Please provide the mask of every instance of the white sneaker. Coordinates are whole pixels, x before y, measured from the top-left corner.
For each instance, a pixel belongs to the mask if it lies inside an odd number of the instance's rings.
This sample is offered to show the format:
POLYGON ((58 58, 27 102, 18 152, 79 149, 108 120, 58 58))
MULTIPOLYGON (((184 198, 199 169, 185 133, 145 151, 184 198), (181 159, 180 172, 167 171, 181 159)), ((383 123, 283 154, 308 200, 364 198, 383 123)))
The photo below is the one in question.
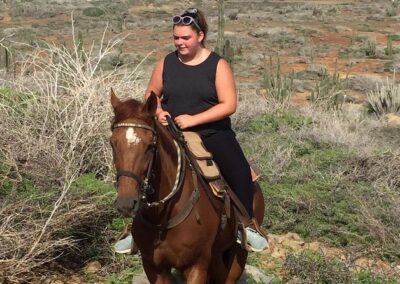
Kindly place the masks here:
POLYGON ((130 253, 132 249, 133 245, 133 239, 132 234, 128 234, 125 238, 122 239, 117 241, 114 245, 114 251, 117 253, 125 254, 126 253, 130 253))
MULTIPOLYGON (((246 232, 247 242, 247 246, 251 251, 255 252, 259 252, 263 251, 268 248, 268 242, 266 238, 265 238, 259 233, 256 230, 249 227, 245 227, 246 232)), ((237 242, 241 244, 242 238, 241 233, 242 232, 238 231, 238 235, 237 242)))

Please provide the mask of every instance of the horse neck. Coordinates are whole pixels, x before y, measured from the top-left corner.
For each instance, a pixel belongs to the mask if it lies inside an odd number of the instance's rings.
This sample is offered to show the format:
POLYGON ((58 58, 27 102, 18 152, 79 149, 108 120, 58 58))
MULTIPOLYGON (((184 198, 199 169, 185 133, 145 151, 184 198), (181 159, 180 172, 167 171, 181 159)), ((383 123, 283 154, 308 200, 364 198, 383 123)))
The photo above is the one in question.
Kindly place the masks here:
POLYGON ((164 197, 169 194, 175 183, 176 171, 178 168, 178 155, 176 147, 174 141, 165 128, 157 123, 157 154, 155 162, 154 175, 154 182, 153 186, 155 190, 157 196, 156 198, 160 199, 164 197))

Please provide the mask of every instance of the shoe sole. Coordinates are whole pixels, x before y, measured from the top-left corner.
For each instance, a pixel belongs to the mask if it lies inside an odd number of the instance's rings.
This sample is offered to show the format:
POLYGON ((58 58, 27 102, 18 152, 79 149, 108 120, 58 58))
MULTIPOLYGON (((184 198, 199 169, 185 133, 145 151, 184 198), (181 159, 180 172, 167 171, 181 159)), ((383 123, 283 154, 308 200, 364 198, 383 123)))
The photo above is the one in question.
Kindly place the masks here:
MULTIPOLYGON (((268 249, 268 245, 263 249, 256 249, 247 243, 247 248, 251 250, 253 252, 260 252, 264 251, 268 249)), ((239 238, 238 240, 237 238, 236 243, 241 244, 241 240, 239 238)))
POLYGON ((124 250, 115 250, 114 249, 115 253, 124 254, 132 252, 131 251, 131 249, 128 249, 124 250))
POLYGON ((263 249, 256 249, 248 244, 247 245, 249 249, 251 249, 252 252, 260 252, 265 251, 268 247, 268 246, 263 249))

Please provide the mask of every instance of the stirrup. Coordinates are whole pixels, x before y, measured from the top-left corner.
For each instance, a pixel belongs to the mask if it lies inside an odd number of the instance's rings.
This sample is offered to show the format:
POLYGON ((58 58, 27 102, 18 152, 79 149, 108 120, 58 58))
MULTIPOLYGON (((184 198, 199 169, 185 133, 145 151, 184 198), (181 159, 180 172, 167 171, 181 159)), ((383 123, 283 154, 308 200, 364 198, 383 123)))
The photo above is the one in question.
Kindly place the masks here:
POLYGON ((248 252, 252 252, 252 251, 251 247, 247 244, 247 234, 245 225, 242 223, 238 223, 238 227, 237 229, 238 235, 240 232, 240 236, 241 237, 237 236, 236 242, 240 244, 242 248, 248 252))
POLYGON ((246 228, 248 227, 252 229, 258 233, 269 243, 268 238, 266 234, 261 228, 258 224, 257 219, 253 218, 246 224, 241 223, 243 222, 239 222, 237 226, 237 232, 240 233, 240 239, 238 235, 236 241, 236 242, 240 244, 242 248, 249 252, 259 251, 260 250, 256 250, 249 245, 247 241, 247 233, 246 228))
POLYGON ((258 223, 258 221, 253 217, 251 220, 250 224, 248 226, 255 230, 268 241, 268 238, 266 232, 262 229, 258 223))

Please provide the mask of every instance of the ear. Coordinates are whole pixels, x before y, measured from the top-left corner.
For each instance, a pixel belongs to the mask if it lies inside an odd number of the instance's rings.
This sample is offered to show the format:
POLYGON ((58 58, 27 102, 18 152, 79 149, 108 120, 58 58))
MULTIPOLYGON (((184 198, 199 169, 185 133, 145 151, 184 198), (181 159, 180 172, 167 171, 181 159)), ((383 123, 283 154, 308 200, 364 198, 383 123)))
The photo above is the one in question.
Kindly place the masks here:
POLYGON ((147 113, 153 116, 155 115, 158 103, 157 101, 158 101, 157 95, 152 91, 149 97, 147 99, 144 106, 143 106, 142 110, 147 113))
POLYGON ((198 36, 198 42, 201 43, 204 39, 205 36, 203 31, 199 31, 198 34, 199 38, 198 36))
POLYGON ((114 91, 111 87, 110 96, 111 104, 114 109, 114 110, 121 104, 121 100, 118 98, 114 92, 114 91))

